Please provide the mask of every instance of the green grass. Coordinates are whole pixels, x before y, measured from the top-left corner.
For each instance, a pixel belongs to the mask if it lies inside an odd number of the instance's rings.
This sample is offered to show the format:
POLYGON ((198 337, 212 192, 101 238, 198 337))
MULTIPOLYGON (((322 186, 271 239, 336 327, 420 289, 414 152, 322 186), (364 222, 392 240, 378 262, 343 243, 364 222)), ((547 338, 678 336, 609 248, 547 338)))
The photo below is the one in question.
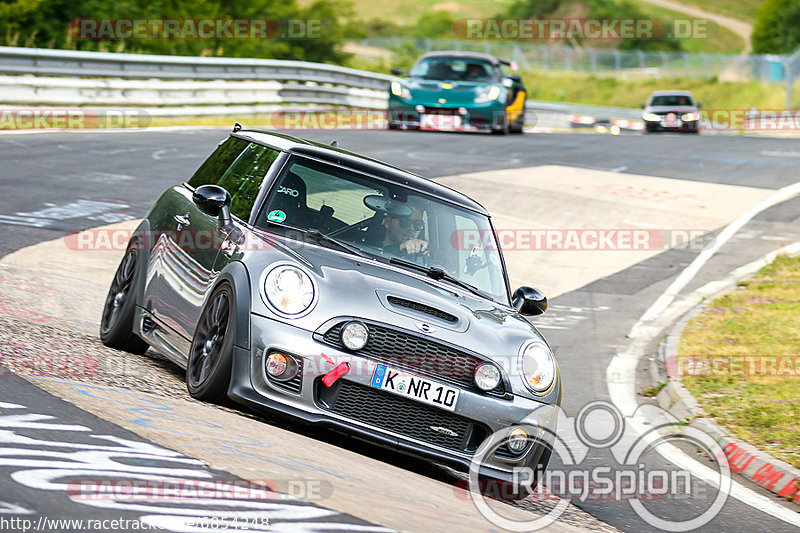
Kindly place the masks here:
MULTIPOLYGON (((665 89, 677 89, 690 90, 705 109, 748 109, 752 107, 767 109, 783 109, 785 97, 785 86, 781 83, 749 82, 726 82, 689 78, 663 79, 639 79, 619 80, 615 78, 576 74, 525 72, 523 78, 531 100, 537 100, 631 107, 636 107, 645 102, 651 91, 665 89)), ((796 103, 800 103, 800 94, 796 91, 796 103)))
POLYGON ((754 22, 759 9, 766 0, 675 0, 690 7, 696 7, 705 11, 725 15, 745 21, 754 22))
MULTIPOLYGON (((437 10, 449 11, 455 20, 466 18, 486 18, 495 17, 506 10, 514 0, 477 0, 468 2, 453 0, 399 0, 387 3, 375 2, 371 0, 353 0, 353 7, 357 18, 365 21, 373 19, 386 20, 402 26, 413 25, 422 13, 437 10)), ((733 53, 741 51, 745 44, 742 38, 726 28, 719 28, 718 32, 708 38, 696 39, 686 39, 682 41, 685 51, 693 53, 733 53)), ((671 20, 688 18, 685 13, 656 6, 640 0, 635 2, 645 18, 671 20)), ((438 39, 455 39, 455 35, 450 32, 445 35, 434 36, 438 39)), ((300 0, 300 4, 309 4, 314 0, 300 0)), ((569 11, 564 15, 554 16, 570 18, 569 11)), ((546 41, 542 41, 534 44, 553 44, 546 41)))
POLYGON ((705 412, 742 439, 795 466, 800 468, 800 445, 797 437, 800 432, 800 308, 800 258, 781 257, 763 269, 733 292, 714 300, 683 331, 679 348, 683 382, 695 397, 705 412), (699 366, 707 371, 698 376, 687 370, 689 361, 700 361, 709 364, 712 356, 716 366, 699 366), (763 371, 748 371, 752 364, 763 371))
MULTIPOLYGON (((691 53, 738 53, 744 49, 745 43, 743 38, 729 29, 714 25, 715 31, 706 38, 682 39, 682 44, 685 51, 691 53)), ((648 18, 670 21, 692 18, 685 13, 638 1, 637 5, 648 18)))

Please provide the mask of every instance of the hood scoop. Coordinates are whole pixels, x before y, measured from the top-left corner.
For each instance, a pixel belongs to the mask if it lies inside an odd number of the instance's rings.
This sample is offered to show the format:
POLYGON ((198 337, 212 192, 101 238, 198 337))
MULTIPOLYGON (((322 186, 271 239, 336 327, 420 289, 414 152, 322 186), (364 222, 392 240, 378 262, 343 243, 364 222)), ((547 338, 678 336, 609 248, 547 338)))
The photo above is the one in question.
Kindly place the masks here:
POLYGON ((431 306, 410 300, 393 296, 387 296, 386 301, 393 306, 412 310, 417 312, 426 314, 449 323, 454 324, 458 322, 458 317, 435 308, 431 306))

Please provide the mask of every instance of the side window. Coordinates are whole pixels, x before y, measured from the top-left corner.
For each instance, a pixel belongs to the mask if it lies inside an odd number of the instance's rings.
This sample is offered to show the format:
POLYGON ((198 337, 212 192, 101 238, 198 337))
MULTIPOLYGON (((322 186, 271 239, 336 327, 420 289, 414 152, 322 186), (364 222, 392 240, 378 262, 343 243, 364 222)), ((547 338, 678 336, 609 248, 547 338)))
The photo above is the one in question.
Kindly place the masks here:
POLYGON ((187 183, 194 188, 208 184, 216 184, 224 173, 242 152, 249 142, 235 137, 230 137, 222 142, 198 169, 187 183))
POLYGON ((231 214, 246 221, 249 217, 264 177, 272 164, 281 152, 254 143, 249 145, 235 162, 228 169, 217 184, 229 191, 232 197, 231 214))

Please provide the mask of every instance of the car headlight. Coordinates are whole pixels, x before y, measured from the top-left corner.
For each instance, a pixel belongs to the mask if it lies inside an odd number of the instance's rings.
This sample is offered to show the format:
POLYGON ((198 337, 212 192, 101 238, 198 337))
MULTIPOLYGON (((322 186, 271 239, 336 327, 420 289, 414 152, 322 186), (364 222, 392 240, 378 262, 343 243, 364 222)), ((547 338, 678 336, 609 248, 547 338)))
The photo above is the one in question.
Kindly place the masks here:
POLYGON ((492 86, 490 87, 485 87, 481 88, 476 91, 475 103, 483 103, 492 101, 497 100, 501 92, 501 88, 498 86, 492 86))
POLYGON ((411 100, 411 95, 410 91, 407 87, 403 86, 401 82, 397 81, 393 81, 390 86, 392 94, 402 99, 411 100))
POLYGON ((643 113, 642 117, 644 121, 656 122, 660 121, 662 117, 656 114, 652 113, 643 113))
POLYGON ((291 265, 280 265, 273 268, 267 275, 264 282, 264 290, 269 303, 279 312, 289 315, 298 315, 309 309, 315 301, 315 287, 310 277, 303 270, 291 265))
POLYGON ((544 393, 550 389, 555 379, 556 373, 556 367, 554 358, 550 349, 542 340, 534 339, 523 345, 520 351, 519 358, 519 367, 521 375, 526 386, 535 394, 539 395, 544 393))
POLYGON ((700 119, 700 115, 699 112, 694 111, 692 112, 686 113, 682 115, 681 114, 681 119, 688 122, 691 121, 696 121, 700 119))
POLYGON ((500 383, 500 371, 494 364, 482 363, 476 369, 474 377, 475 383, 481 390, 488 391, 493 389, 500 383))

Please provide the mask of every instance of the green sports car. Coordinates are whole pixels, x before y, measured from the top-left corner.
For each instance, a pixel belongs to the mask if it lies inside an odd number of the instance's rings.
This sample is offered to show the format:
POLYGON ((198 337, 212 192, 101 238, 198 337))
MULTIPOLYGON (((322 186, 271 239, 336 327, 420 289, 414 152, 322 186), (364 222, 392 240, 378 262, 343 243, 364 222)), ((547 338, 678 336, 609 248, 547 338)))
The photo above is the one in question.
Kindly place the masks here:
MULTIPOLYGON (((389 92, 388 129, 411 129, 457 131, 488 131, 504 134, 509 132, 522 133, 525 121, 526 91, 519 76, 503 73, 503 66, 513 66, 510 62, 500 60, 488 54, 454 51, 442 51, 429 53, 420 58, 405 78, 391 82, 389 92)), ((392 74, 401 75, 406 73, 398 69, 392 69, 392 74)))

